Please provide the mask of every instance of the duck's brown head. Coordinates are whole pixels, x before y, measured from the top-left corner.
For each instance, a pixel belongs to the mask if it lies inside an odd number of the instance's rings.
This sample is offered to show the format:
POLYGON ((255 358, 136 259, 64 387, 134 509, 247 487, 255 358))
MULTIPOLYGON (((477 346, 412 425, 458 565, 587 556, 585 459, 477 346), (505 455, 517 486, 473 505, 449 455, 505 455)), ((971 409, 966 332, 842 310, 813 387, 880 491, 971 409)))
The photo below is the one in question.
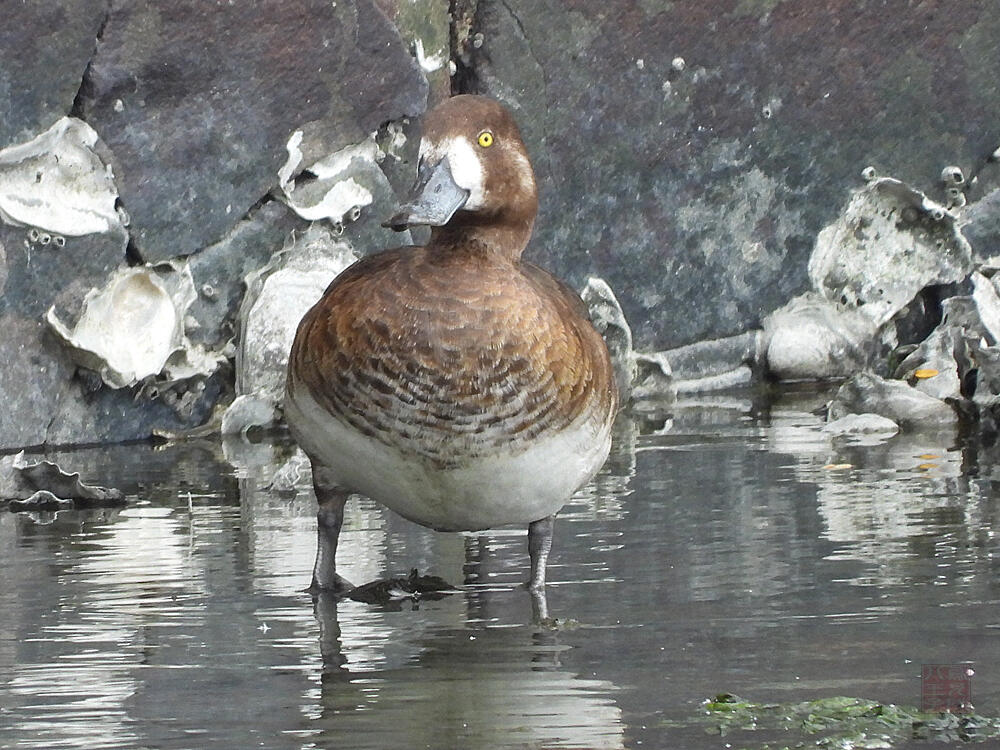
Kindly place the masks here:
POLYGON ((483 96, 459 95, 444 101, 425 116, 419 155, 418 177, 409 200, 386 225, 398 230, 417 225, 433 226, 432 241, 455 240, 456 234, 484 243, 503 253, 517 257, 527 243, 537 213, 538 199, 533 171, 519 130, 509 111, 495 100, 483 96))

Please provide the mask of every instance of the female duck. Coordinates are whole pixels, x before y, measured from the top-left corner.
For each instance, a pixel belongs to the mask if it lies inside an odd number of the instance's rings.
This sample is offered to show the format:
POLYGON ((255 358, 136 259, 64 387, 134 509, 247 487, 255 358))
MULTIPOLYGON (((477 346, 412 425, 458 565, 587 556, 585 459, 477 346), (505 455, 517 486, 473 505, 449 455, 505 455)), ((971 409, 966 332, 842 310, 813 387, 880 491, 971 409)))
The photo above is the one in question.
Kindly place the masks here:
POLYGON ((300 323, 290 354, 285 410, 293 435, 311 459, 318 509, 318 547, 312 589, 342 591, 351 587, 336 571, 335 556, 346 500, 350 492, 362 493, 415 522, 441 531, 476 530, 507 524, 528 524, 532 591, 542 590, 555 513, 596 472, 607 459, 618 398, 607 348, 587 318, 579 296, 542 269, 521 260, 538 210, 535 180, 519 131, 508 111, 492 99, 457 95, 426 114, 414 196, 388 224, 398 229, 419 224, 433 227, 428 245, 389 250, 362 259, 339 275, 300 323))

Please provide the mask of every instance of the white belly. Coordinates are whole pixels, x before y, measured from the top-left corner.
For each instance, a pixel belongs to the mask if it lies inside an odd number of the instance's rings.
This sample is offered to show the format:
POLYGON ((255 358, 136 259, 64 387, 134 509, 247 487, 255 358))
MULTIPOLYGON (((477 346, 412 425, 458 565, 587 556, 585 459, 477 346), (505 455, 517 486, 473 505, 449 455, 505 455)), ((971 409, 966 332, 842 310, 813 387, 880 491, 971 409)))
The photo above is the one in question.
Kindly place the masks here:
POLYGON ((526 524, 557 512, 576 490, 594 476, 604 462, 610 450, 611 426, 599 418, 581 418, 554 436, 542 438, 523 446, 511 442, 510 450, 472 459, 452 468, 437 468, 425 459, 407 455, 359 432, 330 415, 310 396, 306 387, 295 388, 295 399, 286 398, 286 417, 295 438, 311 458, 330 468, 344 489, 363 494, 415 522, 440 530, 476 530, 509 524, 526 524))

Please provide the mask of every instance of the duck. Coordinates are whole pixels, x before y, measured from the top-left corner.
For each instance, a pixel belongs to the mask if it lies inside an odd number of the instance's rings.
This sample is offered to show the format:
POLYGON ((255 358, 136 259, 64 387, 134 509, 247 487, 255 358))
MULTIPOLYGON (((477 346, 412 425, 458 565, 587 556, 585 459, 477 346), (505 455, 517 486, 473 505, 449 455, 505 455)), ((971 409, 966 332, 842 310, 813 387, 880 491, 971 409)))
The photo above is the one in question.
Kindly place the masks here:
POLYGON ((534 594, 543 590, 557 511, 600 470, 608 456, 619 398, 609 352, 578 294, 543 268, 522 259, 538 214, 538 189, 527 149, 511 111, 493 98, 459 94, 443 101, 424 115, 415 183, 409 198, 384 225, 399 230, 421 226, 431 227, 427 244, 388 249, 363 257, 337 276, 299 324, 289 356, 283 412, 291 434, 309 458, 317 502, 317 552, 309 591, 345 594, 354 587, 336 571, 336 552, 348 497, 357 492, 413 522, 440 531, 476 531, 511 525, 527 526, 530 572, 527 586, 534 594))

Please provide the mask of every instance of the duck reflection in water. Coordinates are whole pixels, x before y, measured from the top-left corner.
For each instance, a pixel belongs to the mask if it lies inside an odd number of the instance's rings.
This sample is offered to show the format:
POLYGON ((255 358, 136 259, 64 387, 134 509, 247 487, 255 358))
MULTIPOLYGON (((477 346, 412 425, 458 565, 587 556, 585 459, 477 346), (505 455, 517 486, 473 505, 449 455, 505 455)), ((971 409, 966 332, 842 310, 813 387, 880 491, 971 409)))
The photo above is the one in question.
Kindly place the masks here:
POLYGON ((320 628, 322 670, 318 687, 303 710, 309 717, 310 740, 322 747, 339 745, 349 736, 358 748, 416 747, 580 747, 613 750, 625 747, 625 721, 615 698, 621 689, 606 679, 582 676, 561 662, 571 647, 557 630, 520 627, 442 627, 443 610, 451 610, 457 623, 492 597, 470 590, 437 605, 435 617, 421 621, 419 612, 401 620, 385 613, 360 623, 345 617, 341 623, 337 597, 324 592, 315 597, 315 612, 320 628), (393 647, 368 655, 363 645, 372 637, 393 647))
POLYGON ((424 224, 432 228, 427 245, 389 250, 366 257, 341 273, 301 321, 290 353, 285 406, 288 426, 310 459, 318 508, 318 545, 311 590, 344 594, 355 588, 336 572, 336 549, 349 493, 362 493, 412 521, 441 531, 471 531, 513 524, 527 525, 531 570, 529 582, 539 617, 547 617, 543 589, 555 515, 574 492, 594 476, 608 457, 618 397, 609 353, 577 294, 541 268, 521 260, 537 214, 538 199, 533 172, 517 126, 508 111, 492 99, 468 95, 451 97, 426 115, 414 195, 387 224, 399 230, 424 224))

